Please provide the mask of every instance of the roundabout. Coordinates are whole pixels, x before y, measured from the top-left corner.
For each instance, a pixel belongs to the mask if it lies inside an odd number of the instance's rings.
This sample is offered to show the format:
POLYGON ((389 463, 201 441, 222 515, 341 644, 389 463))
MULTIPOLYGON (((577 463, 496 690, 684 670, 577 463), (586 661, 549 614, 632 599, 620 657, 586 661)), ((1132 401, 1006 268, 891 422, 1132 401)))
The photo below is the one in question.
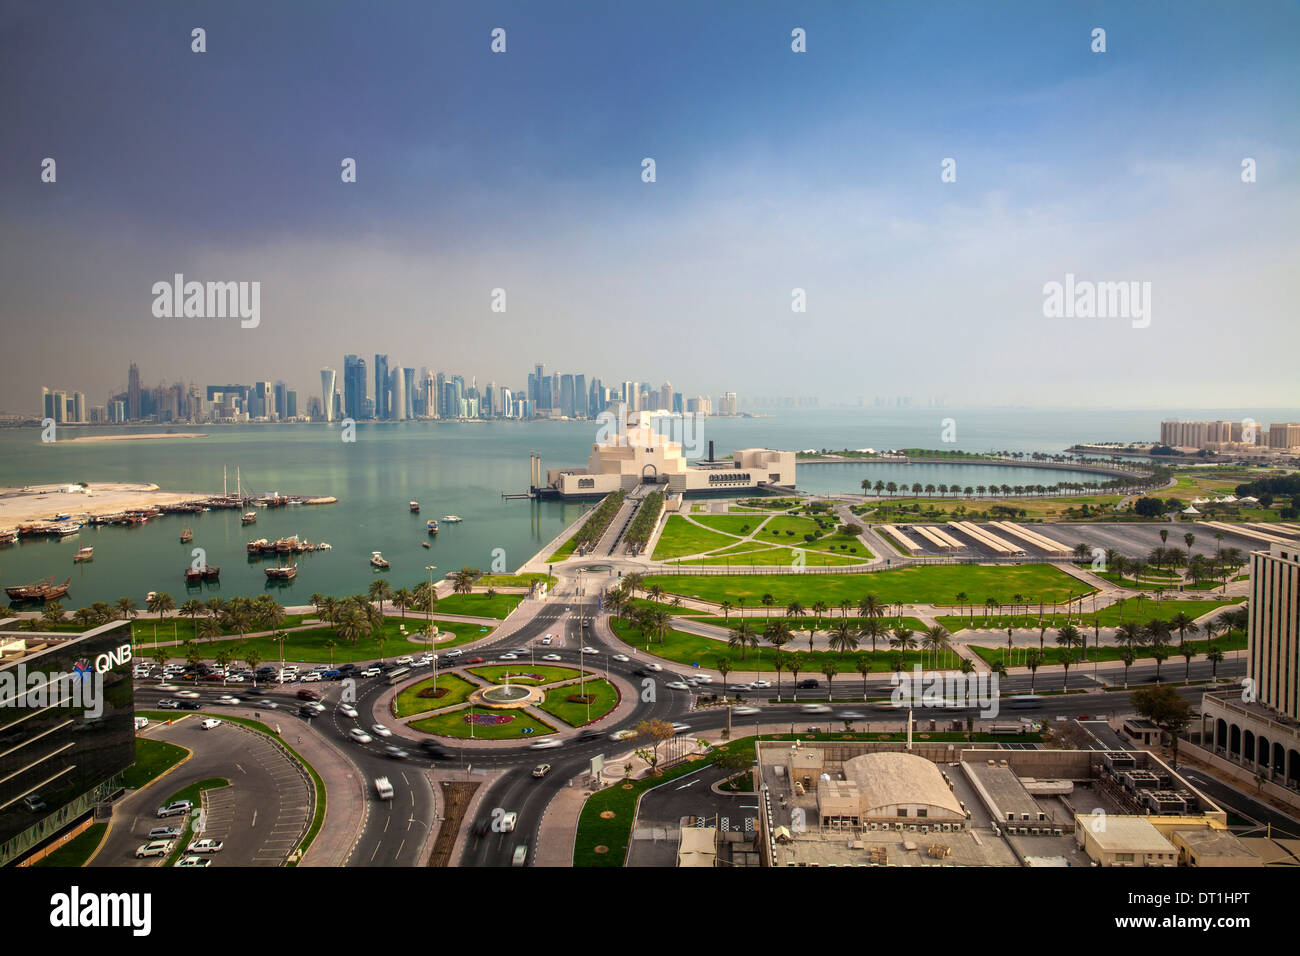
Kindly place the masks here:
POLYGON ((516 684, 502 684, 479 689, 470 695, 470 703, 493 709, 512 709, 525 707, 539 703, 544 699, 545 695, 539 688, 516 684))

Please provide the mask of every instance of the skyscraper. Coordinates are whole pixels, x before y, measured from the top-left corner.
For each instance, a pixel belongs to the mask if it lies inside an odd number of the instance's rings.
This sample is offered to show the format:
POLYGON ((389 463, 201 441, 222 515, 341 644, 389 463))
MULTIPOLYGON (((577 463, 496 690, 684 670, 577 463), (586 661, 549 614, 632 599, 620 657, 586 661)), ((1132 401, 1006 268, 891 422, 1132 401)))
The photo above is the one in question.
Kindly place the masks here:
POLYGON ((574 378, 572 374, 566 373, 560 376, 560 399, 559 406, 562 415, 570 418, 574 417, 574 378))
POLYGON ((337 375, 334 369, 326 367, 321 369, 322 397, 322 416, 326 422, 332 422, 334 418, 333 410, 337 375))
POLYGON ((405 419, 415 418, 415 393, 416 389, 415 370, 411 367, 403 367, 403 383, 402 400, 404 404, 403 415, 405 419))
POLYGON ((580 373, 574 376, 573 398, 574 412, 576 416, 585 418, 589 416, 588 397, 585 374, 580 373))
POLYGON ((389 366, 388 355, 376 353, 374 357, 374 414, 376 419, 385 420, 389 418, 390 412, 388 395, 389 381, 389 366))
POLYGON ((139 368, 133 361, 129 366, 127 400, 127 412, 130 420, 138 420, 141 416, 142 411, 141 404, 141 389, 139 368))
POLYGON ((347 354, 344 360, 344 385, 343 383, 345 415, 357 421, 364 417, 364 401, 366 393, 366 363, 355 354, 347 354))

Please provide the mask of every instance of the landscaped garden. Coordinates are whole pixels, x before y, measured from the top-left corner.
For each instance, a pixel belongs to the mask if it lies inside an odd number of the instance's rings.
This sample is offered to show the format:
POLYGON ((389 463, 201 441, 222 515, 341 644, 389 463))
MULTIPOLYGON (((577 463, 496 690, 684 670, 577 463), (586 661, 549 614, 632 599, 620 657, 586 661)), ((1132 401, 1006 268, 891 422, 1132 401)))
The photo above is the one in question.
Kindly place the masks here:
POLYGON ((404 718, 412 715, 463 703, 479 686, 455 674, 449 673, 439 673, 436 678, 431 677, 403 689, 393 701, 392 710, 395 717, 404 718))
POLYGON ((603 679, 590 679, 583 682, 568 684, 548 689, 545 698, 537 707, 573 727, 579 727, 601 719, 616 708, 619 701, 619 692, 613 684, 603 679))

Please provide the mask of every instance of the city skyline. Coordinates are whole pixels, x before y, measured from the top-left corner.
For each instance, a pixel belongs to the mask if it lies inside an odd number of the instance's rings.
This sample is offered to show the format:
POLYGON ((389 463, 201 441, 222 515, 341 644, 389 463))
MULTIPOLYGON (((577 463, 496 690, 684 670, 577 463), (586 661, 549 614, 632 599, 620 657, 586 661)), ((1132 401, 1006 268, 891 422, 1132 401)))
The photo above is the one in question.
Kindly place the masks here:
POLYGON ((393 3, 358 22, 345 10, 296 11, 235 5, 204 13, 207 51, 191 52, 188 15, 80 7, 65 30, 28 29, 30 14, 9 10, 1 42, 15 82, 4 87, 11 147, 0 159, 0 318, 8 351, 29 357, 0 382, 0 408, 24 407, 57 368, 89 396, 120 386, 113 370, 134 359, 155 368, 186 366, 197 381, 218 381, 264 354, 299 388, 349 348, 363 322, 376 353, 411 354, 419 341, 439 363, 505 382, 547 342, 573 366, 625 370, 630 341, 641 365, 668 368, 706 394, 820 394, 824 402, 853 402, 860 394, 944 395, 951 404, 1290 405, 1294 390, 1297 197, 1295 101, 1300 71, 1288 49, 1300 12, 1277 3, 1263 16, 1224 19, 1212 4, 1185 5, 1177 16, 1103 2, 1086 14, 1019 3, 933 15, 900 4, 864 9, 757 7, 741 20, 677 3, 646 13, 609 9, 581 23, 510 3, 495 10, 511 39, 505 54, 490 51, 490 23, 473 11, 447 11, 436 20, 418 5, 393 3), (258 321, 155 317, 153 288, 178 274, 198 282, 258 283, 258 321), (1141 318, 1047 317, 1046 288, 1149 283, 1141 318), (1089 49, 1098 24, 1109 32, 1106 52, 1089 49), (791 50, 792 28, 807 31, 806 53, 791 50), (355 159, 356 183, 342 182, 340 165, 355 159), (44 159, 57 161, 56 181, 41 181, 44 159), (960 375, 961 367, 1000 370, 991 378, 960 375), (643 181, 645 159, 655 160, 655 182, 643 181), (1184 49, 1216 50, 1192 63, 1184 49))

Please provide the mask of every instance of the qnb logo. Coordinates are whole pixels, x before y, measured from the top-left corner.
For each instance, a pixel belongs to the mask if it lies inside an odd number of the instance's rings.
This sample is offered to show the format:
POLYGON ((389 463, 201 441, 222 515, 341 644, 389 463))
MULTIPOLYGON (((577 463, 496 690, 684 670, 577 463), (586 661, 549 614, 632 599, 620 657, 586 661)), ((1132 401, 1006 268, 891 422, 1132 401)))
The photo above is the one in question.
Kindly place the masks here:
POLYGON ((260 324, 260 281, 211 281, 207 282, 185 281, 183 274, 177 272, 171 284, 164 281, 154 283, 151 290, 154 297, 152 313, 157 318, 240 318, 242 328, 257 328, 260 324))
POLYGON ((75 884, 68 893, 54 893, 50 899, 50 926, 57 928, 130 928, 134 937, 150 936, 151 926, 152 897, 150 893, 82 893, 75 884))

